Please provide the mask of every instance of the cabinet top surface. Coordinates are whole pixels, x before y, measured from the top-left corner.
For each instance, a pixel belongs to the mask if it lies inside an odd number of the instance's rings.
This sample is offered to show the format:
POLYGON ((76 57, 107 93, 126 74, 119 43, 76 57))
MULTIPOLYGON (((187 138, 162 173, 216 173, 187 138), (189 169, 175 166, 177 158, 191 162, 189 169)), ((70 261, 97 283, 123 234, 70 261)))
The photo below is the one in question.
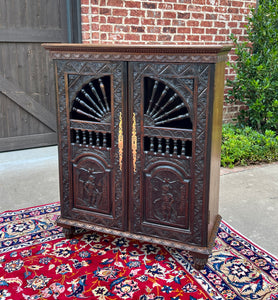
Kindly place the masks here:
POLYGON ((227 55, 232 46, 230 45, 194 45, 190 46, 168 45, 115 45, 107 44, 103 45, 99 44, 42 44, 43 47, 50 52, 50 57, 55 60, 101 61, 139 61, 179 63, 215 63, 227 60, 227 55))
POLYGON ((99 53, 111 53, 146 54, 162 54, 166 55, 177 54, 196 54, 198 55, 203 54, 212 55, 223 54, 227 52, 231 49, 232 45, 228 44, 218 45, 123 45, 101 44, 66 44, 50 43, 46 43, 41 45, 47 50, 54 52, 76 52, 99 53))

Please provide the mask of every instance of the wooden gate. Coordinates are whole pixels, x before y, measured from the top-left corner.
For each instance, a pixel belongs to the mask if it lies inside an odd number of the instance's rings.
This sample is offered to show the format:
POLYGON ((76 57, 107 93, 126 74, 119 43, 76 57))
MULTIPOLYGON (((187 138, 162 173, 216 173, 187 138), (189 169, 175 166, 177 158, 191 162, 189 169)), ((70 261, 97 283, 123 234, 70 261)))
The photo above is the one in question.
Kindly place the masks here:
POLYGON ((56 119, 55 90, 53 65, 46 51, 41 47, 41 43, 50 42, 67 42, 67 4, 66 0, 1 0, 0 3, 0 152, 5 151, 28 148, 51 145, 56 144, 56 119))

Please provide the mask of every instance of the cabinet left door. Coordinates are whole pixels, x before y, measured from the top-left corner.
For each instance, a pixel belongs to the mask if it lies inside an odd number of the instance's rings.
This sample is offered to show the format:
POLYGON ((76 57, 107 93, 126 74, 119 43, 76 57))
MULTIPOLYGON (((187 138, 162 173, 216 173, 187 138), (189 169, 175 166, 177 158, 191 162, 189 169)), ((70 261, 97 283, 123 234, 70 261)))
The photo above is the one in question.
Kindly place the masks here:
POLYGON ((78 221, 118 230, 126 230, 126 200, 124 195, 126 176, 122 163, 125 159, 124 147, 126 132, 126 128, 122 124, 122 117, 125 111, 126 87, 124 83, 126 79, 126 62, 101 62, 66 60, 57 60, 56 64, 58 119, 59 145, 61 216, 62 218, 75 221, 78 227, 78 221))

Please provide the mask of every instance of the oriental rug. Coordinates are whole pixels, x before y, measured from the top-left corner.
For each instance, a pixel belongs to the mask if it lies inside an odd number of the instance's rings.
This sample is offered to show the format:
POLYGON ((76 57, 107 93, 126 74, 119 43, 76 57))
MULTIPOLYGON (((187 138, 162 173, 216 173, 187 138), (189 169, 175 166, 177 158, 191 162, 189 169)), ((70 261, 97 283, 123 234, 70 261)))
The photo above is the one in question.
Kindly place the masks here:
POLYGON ((156 300, 177 300, 186 299, 190 300, 255 299, 274 300, 278 299, 278 260, 244 237, 222 221, 218 233, 214 249, 207 265, 202 271, 196 271, 191 265, 192 259, 187 252, 110 235, 93 232, 80 232, 74 239, 65 239, 61 228, 54 223, 59 215, 60 208, 58 203, 51 204, 15 211, 10 211, 0 214, 0 300, 34 299, 88 299, 111 300, 117 299, 156 300))

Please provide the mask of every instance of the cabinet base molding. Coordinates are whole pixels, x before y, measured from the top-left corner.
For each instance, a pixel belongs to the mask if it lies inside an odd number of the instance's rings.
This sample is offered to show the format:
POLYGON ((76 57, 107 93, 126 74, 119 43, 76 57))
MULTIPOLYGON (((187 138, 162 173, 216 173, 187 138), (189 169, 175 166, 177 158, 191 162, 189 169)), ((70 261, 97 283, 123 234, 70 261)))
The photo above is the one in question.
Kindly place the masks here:
POLYGON ((144 242, 175 248, 187 251, 192 255, 194 263, 193 262, 193 267, 199 270, 204 268, 211 253, 214 246, 215 240, 222 217, 218 215, 215 222, 207 247, 202 247, 194 245, 182 243, 177 242, 144 235, 136 234, 129 232, 116 230, 95 225, 82 221, 77 221, 60 217, 57 221, 57 225, 63 227, 63 231, 67 239, 73 238, 75 235, 75 228, 82 228, 91 231, 101 232, 102 233, 119 236, 144 242))

